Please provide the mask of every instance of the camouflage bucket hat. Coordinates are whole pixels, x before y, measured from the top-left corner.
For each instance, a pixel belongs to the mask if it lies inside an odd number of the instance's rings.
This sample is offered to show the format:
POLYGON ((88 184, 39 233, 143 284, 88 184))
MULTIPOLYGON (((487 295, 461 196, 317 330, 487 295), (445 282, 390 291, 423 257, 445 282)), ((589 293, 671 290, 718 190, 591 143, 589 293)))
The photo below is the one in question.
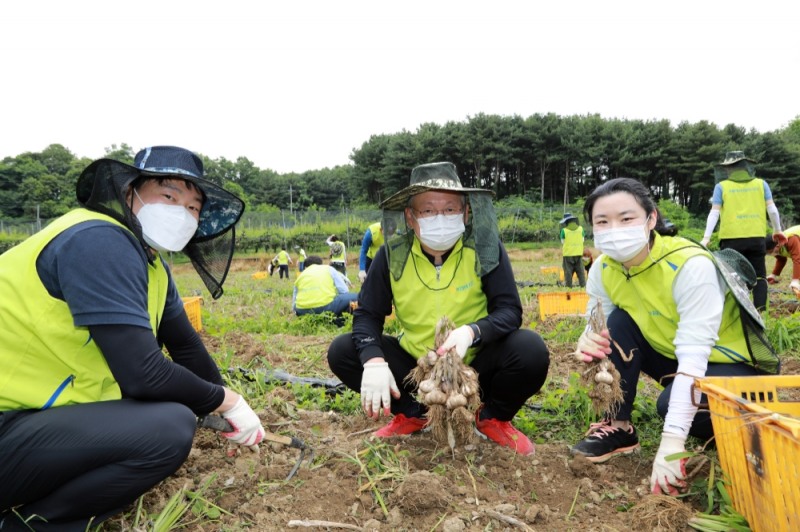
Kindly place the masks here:
POLYGON ((753 164, 757 164, 757 162, 749 158, 745 155, 743 151, 731 151, 726 153, 724 160, 717 165, 722 166, 727 166, 735 164, 741 161, 745 161, 753 164))
POLYGON ((486 194, 492 196, 494 192, 484 189, 463 187, 457 174, 455 164, 448 162, 437 162, 421 165, 413 168, 410 180, 410 185, 394 194, 381 203, 381 208, 389 210, 401 210, 405 208, 410 197, 431 190, 450 192, 486 194))

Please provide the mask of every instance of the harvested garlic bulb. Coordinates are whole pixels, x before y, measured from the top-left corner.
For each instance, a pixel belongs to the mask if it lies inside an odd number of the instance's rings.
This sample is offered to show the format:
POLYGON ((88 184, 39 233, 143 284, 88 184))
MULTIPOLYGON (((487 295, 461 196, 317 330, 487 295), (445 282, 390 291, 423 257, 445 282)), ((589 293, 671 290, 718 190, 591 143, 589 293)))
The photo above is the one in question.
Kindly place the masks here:
POLYGON ((604 368, 598 371, 595 375, 594 379, 598 383, 612 384, 614 380, 612 375, 604 368))
POLYGON ((432 391, 436 388, 434 381, 429 379, 425 379, 419 383, 419 391, 426 394, 432 391))
POLYGON ((448 409, 454 409, 458 407, 462 407, 467 405, 467 400, 465 396, 459 393, 454 393, 449 396, 446 401, 446 405, 448 409))

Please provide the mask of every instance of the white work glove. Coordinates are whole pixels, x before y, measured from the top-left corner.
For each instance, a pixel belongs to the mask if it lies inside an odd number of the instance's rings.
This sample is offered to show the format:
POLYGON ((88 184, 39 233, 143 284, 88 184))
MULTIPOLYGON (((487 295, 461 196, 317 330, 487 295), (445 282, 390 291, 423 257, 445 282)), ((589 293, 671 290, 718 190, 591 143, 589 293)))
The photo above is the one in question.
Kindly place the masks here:
POLYGON ((384 415, 390 415, 390 403, 391 399, 390 395, 396 398, 400 398, 400 392, 397 386, 396 382, 387 362, 368 362, 363 366, 363 370, 360 393, 361 397, 362 407, 369 417, 376 418, 380 416, 382 407, 384 415))
POLYGON ((685 467, 689 457, 678 458, 667 460, 668 456, 680 453, 685 453, 685 437, 669 433, 662 433, 661 442, 654 460, 650 483, 652 494, 662 494, 677 495, 687 487, 685 467))
POLYGON ((709 247, 708 246, 710 239, 705 237, 701 239, 700 244, 705 247, 709 247))
POLYGON ((449 333, 449 334, 437 351, 437 354, 443 355, 452 348, 455 348, 458 355, 462 360, 466 354, 467 350, 471 346, 474 339, 474 332, 469 325, 462 325, 449 333))
POLYGON ((366 271, 362 270, 361 269, 358 273, 358 278, 361 283, 363 283, 366 279, 367 275, 366 271))
POLYGON ((578 361, 588 363, 598 359, 605 359, 611 352, 610 341, 605 330, 605 335, 598 334, 586 329, 580 337, 578 341, 576 350, 574 354, 578 361))
POLYGON ((231 441, 238 444, 249 447, 257 446, 264 438, 265 432, 260 420, 257 415, 246 402, 241 395, 235 405, 230 409, 221 413, 222 417, 226 419, 234 429, 232 432, 223 432, 222 435, 231 441))
POLYGON ((789 286, 798 298, 800 298, 800 279, 792 279, 789 286))
POLYGON ((767 279, 768 284, 777 284, 778 282, 778 277, 773 274, 769 274, 766 279, 767 279))

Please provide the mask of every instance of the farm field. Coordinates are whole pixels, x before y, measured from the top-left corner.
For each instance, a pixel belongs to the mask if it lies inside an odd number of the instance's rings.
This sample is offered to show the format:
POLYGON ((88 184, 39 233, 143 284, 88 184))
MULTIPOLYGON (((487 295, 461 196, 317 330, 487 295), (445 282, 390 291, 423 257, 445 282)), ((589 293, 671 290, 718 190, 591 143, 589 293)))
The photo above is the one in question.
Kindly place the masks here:
MULTIPOLYGON (((225 284, 225 296, 215 301, 206 296, 202 307, 203 339, 220 367, 229 369, 230 386, 245 394, 269 431, 301 440, 306 446, 299 469, 287 480, 302 451, 276 443, 263 444, 259 454, 244 451, 229 457, 226 441, 210 429, 199 428, 190 457, 177 473, 154 488, 121 515, 103 524, 99 530, 283 530, 287 529, 420 531, 503 530, 570 531, 689 530, 686 520, 697 511, 708 511, 708 476, 720 474, 713 447, 697 451, 705 459, 689 492, 676 507, 660 506, 660 498, 648 495, 651 466, 661 427, 655 412, 656 384, 643 378, 637 398, 638 418, 634 419, 642 445, 642 452, 597 465, 570 456, 569 448, 595 419, 578 379, 581 369, 570 354, 585 323, 580 316, 554 316, 540 320, 537 292, 565 291, 541 267, 561 265, 559 249, 510 250, 524 310, 524 325, 542 334, 551 352, 550 372, 543 391, 532 397, 513 422, 537 444, 536 455, 524 458, 483 439, 451 451, 424 434, 379 441, 369 435, 386 421, 374 422, 361 413, 357 394, 336 387, 326 362, 327 345, 342 331, 318 316, 295 317, 291 311, 291 292, 297 272, 294 268, 289 281, 273 276, 254 280, 252 274, 265 268, 261 260, 236 260, 225 284), (310 379, 314 385, 290 383, 277 372, 310 379)), ((172 267, 182 295, 201 295, 201 282, 189 264, 172 267)), ((771 289, 772 312, 786 317, 797 311, 797 302, 771 289)), ((784 373, 799 374, 796 347, 784 357, 784 373)), ((350 278, 356 278, 357 265, 347 265, 350 278)))

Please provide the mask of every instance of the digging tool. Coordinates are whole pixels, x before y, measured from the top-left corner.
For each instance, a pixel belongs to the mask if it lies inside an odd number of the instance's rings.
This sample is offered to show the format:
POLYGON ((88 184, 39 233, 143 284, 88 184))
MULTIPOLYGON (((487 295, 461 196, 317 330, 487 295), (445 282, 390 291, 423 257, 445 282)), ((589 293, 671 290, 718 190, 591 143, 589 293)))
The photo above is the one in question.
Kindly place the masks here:
MULTIPOLYGON (((300 454, 298 460, 287 476, 285 480, 290 480, 296 473, 305 457, 305 453, 308 448, 302 441, 294 437, 284 436, 265 431, 264 440, 281 444, 291 448, 295 448, 300 450, 300 454)), ((221 432, 232 432, 234 429, 227 420, 220 416, 214 415, 207 415, 198 418, 198 427, 207 428, 221 432)), ((314 452, 309 450, 312 454, 314 452)))

